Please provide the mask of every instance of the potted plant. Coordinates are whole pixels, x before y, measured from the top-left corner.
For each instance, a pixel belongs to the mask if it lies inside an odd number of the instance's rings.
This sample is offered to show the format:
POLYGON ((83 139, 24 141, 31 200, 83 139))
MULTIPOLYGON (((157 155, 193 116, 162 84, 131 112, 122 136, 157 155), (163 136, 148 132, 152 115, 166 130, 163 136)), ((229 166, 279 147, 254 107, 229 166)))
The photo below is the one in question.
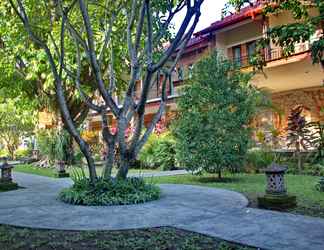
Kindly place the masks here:
POLYGON ((55 166, 57 171, 57 176, 60 177, 68 177, 69 175, 66 171, 66 156, 68 141, 66 134, 65 135, 64 131, 58 131, 56 135, 54 140, 53 140, 55 144, 53 146, 53 154, 55 162, 55 166))

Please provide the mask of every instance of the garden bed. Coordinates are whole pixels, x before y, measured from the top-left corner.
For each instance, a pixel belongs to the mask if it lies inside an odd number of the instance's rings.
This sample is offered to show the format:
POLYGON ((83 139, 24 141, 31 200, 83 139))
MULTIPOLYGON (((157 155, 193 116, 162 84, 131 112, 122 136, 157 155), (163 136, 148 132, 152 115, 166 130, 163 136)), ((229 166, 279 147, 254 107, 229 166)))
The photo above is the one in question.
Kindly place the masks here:
POLYGON ((8 250, 29 249, 46 250, 53 249, 68 250, 72 249, 83 250, 94 249, 92 250, 103 249, 115 250, 142 249, 154 249, 158 250, 181 249, 210 250, 247 250, 256 248, 244 247, 238 244, 229 243, 219 239, 188 231, 166 227, 133 230, 113 231, 68 231, 46 230, 40 230, 0 225, 0 248, 8 250))
POLYGON ((75 205, 98 206, 124 205, 137 204, 160 199, 160 188, 154 185, 145 183, 144 179, 132 177, 125 180, 117 180, 116 178, 106 179, 98 179, 95 184, 91 183, 89 179, 84 176, 81 178, 73 178, 74 184, 70 187, 62 190, 59 195, 60 200, 67 203, 75 205))

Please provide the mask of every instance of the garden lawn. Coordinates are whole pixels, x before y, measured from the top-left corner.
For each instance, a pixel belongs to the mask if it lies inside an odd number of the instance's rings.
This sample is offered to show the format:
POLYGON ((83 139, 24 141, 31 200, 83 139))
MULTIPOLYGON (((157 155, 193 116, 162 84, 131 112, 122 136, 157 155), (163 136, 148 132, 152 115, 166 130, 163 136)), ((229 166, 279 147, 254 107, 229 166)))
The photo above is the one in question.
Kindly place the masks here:
MULTIPOLYGON (((13 170, 17 172, 19 172, 44 176, 50 177, 57 178, 57 174, 54 168, 43 168, 34 166, 30 164, 22 164, 20 165, 16 165, 13 170)), ((143 169, 132 169, 128 172, 131 174, 135 174, 150 173, 158 172, 161 170, 143 169)), ((99 166, 97 166, 97 174, 100 176, 103 170, 103 167, 99 166)), ((117 169, 113 169, 113 174, 117 173, 117 169)), ((66 170, 68 173, 71 169, 72 168, 67 168, 66 170)), ((85 171, 88 176, 88 171, 85 167, 85 171)))
MULTIPOLYGON (((139 174, 139 175, 143 173, 150 173, 159 172, 162 170, 156 169, 130 169, 129 172, 129 174, 139 174)), ((97 166, 97 171, 98 175, 101 175, 102 171, 103 171, 103 167, 99 166, 97 166)), ((113 174, 117 174, 117 169, 115 168, 113 168, 113 174)), ((87 168, 86 171, 87 172, 88 172, 87 168)))
POLYGON ((15 165, 13 169, 14 172, 19 172, 31 174, 40 175, 40 176, 55 177, 53 178, 57 177, 55 170, 52 168, 44 168, 38 167, 28 164, 23 164, 19 165, 15 165))
MULTIPOLYGON (((257 207, 257 197, 264 194, 266 185, 266 178, 264 174, 225 174, 223 180, 221 181, 212 175, 201 176, 183 175, 163 177, 158 177, 152 178, 153 183, 160 184, 164 183, 198 185, 231 190, 239 192, 243 194, 249 199, 251 207, 257 207)), ((324 192, 317 191, 314 186, 320 177, 295 175, 286 175, 286 182, 289 193, 297 196, 298 204, 297 208, 288 211, 290 212, 305 215, 320 217, 324 218, 324 192)))
POLYGON ((0 249, 11 250, 33 249, 42 250, 56 249, 65 250, 69 249, 82 250, 95 249, 124 250, 138 249, 167 250, 171 249, 196 250, 243 250, 254 249, 228 243, 218 239, 200 234, 168 227, 160 228, 143 229, 135 230, 111 231, 69 231, 41 230, 13 227, 0 225, 0 249))

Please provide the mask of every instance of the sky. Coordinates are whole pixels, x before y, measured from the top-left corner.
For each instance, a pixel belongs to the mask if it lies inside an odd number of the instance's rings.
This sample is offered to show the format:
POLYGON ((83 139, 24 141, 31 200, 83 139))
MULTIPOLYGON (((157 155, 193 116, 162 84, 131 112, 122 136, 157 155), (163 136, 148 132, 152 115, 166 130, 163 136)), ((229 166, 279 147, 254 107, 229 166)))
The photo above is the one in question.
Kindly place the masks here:
MULTIPOLYGON (((199 22, 197 26, 196 31, 202 30, 202 29, 207 27, 212 23, 220 19, 221 17, 221 11, 227 1, 225 0, 205 0, 202 6, 201 11, 201 16, 199 22)), ((182 13, 176 16, 174 24, 175 24, 176 30, 180 27, 182 19, 183 19, 184 13, 182 13)))

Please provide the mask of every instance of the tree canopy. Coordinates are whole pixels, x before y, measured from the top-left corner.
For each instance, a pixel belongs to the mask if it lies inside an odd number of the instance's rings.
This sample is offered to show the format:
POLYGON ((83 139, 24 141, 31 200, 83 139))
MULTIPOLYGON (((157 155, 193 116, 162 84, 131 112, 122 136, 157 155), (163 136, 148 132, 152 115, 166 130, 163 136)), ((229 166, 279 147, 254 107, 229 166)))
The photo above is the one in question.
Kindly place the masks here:
POLYGON ((115 162, 115 154, 118 150, 120 166, 117 177, 121 179, 126 178, 130 164, 134 160, 163 114, 166 104, 166 85, 176 64, 194 31, 200 16, 200 8, 203 0, 187 1, 183 0, 175 1, 126 0, 114 1, 110 0, 92 1, 83 0, 61 1, 38 1, 36 5, 33 1, 9 0, 2 7, 8 13, 13 13, 7 19, 27 36, 26 40, 32 44, 28 49, 36 48, 42 51, 36 55, 37 66, 43 65, 50 73, 45 78, 50 78, 61 115, 67 130, 79 145, 88 163, 91 181, 96 183, 97 175, 93 159, 87 142, 83 140, 77 128, 72 109, 69 105, 70 98, 68 89, 72 88, 85 105, 94 112, 101 116, 103 138, 107 146, 108 156, 104 173, 104 177, 110 177, 112 166, 115 162), (148 128, 144 128, 145 105, 148 98, 148 94, 154 83, 159 82, 163 76, 161 100, 159 109, 152 122, 148 128), (171 23, 175 16, 182 10, 186 11, 181 26, 171 40, 170 31, 171 23), (107 115, 109 111, 117 121, 117 132, 113 133, 109 124, 107 115), (93 91, 88 90, 89 83, 93 83, 97 97, 95 102, 92 97, 93 91), (138 80, 142 80, 142 87, 138 98, 135 93, 138 80), (125 134, 132 122, 133 126, 132 135, 126 138, 125 134), (117 100, 115 95, 123 97, 117 100), (176 59, 172 58, 176 53, 176 59))

